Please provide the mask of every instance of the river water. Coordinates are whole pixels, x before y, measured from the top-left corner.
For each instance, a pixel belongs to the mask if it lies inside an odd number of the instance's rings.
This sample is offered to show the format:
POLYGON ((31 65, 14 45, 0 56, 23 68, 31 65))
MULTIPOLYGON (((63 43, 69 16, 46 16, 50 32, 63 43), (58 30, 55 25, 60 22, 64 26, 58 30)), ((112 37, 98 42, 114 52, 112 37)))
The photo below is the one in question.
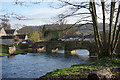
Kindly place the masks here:
POLYGON ((44 75, 49 72, 50 72, 56 69, 62 69, 60 68, 71 67, 69 66, 77 64, 81 63, 85 63, 90 61, 90 59, 88 55, 89 55, 89 52, 86 50, 77 50, 76 55, 66 55, 64 54, 64 50, 60 50, 62 51, 57 51, 60 53, 30 53, 14 55, 9 57, 5 56, 6 57, 2 57, 2 78, 38 78, 44 75))

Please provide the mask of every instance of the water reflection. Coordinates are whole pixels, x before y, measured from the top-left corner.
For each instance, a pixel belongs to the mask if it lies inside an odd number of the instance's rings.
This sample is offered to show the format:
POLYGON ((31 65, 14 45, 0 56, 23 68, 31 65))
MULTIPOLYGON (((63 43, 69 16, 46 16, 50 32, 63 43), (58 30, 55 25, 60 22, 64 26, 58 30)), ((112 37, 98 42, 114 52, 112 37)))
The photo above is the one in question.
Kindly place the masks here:
POLYGON ((84 60, 88 60, 89 56, 89 51, 87 50, 76 50, 76 54, 80 59, 84 60))
MULTIPOLYGON (((71 54, 73 55, 80 58, 80 59, 84 60, 88 60, 89 56, 89 51, 85 49, 80 50, 82 49, 77 49, 75 52, 77 53, 71 54)), ((60 53, 64 54, 65 51, 64 50, 60 50, 56 53, 60 53)), ((67 55, 66 53, 67 56, 65 57, 72 56, 68 54, 67 55)))
POLYGON ((84 63, 89 61, 88 53, 85 52, 83 51, 77 51, 75 55, 68 55, 64 54, 64 50, 60 50, 59 53, 28 53, 24 55, 18 54, 20 55, 15 55, 7 57, 2 57, 2 67, 3 73, 2 71, 3 78, 37 78, 47 73, 48 72, 52 71, 56 69, 68 67, 72 65, 78 64, 80 63, 84 63), (83 55, 83 52, 85 53, 83 55))
POLYGON ((15 57, 15 55, 10 55, 12 56, 7 56, 7 58, 11 59, 15 57))

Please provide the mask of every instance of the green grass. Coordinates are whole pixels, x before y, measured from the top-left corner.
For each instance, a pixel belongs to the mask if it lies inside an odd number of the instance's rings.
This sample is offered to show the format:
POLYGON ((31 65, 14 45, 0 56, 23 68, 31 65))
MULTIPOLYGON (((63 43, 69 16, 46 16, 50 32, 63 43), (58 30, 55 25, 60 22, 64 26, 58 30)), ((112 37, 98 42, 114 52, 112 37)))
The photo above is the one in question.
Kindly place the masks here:
MULTIPOLYGON (((19 54, 26 53, 29 51, 33 51, 32 50, 31 48, 27 49, 23 49, 17 48, 15 54, 19 54)), ((0 49, 0 56, 9 56, 9 55, 6 49, 0 49)))
POLYGON ((8 56, 10 54, 8 54, 6 49, 0 49, 0 56, 8 56))
POLYGON ((25 53, 24 49, 21 49, 17 48, 16 50, 16 54, 25 53))
POLYGON ((9 56, 9 54, 5 53, 0 53, 0 56, 9 56))
POLYGON ((17 54, 26 53, 30 51, 32 51, 32 49, 31 48, 25 49, 21 49, 17 48, 16 53, 17 54))
POLYGON ((0 53, 6 53, 8 51, 5 49, 0 49, 0 53))
MULTIPOLYGON (((74 76, 75 78, 75 76, 79 76, 81 78, 87 78, 88 74, 91 72, 96 71, 100 69, 105 67, 109 67, 111 70, 115 69, 120 68, 120 59, 116 58, 111 59, 109 58, 104 58, 99 60, 98 60, 94 62, 89 63, 85 63, 74 65, 73 66, 61 69, 58 69, 52 72, 48 73, 40 78, 40 79, 43 78, 53 78, 51 79, 56 78, 58 78, 63 77, 61 78, 65 77, 69 79, 74 76)), ((116 72, 118 71, 114 72, 113 70, 113 75, 114 73, 115 77, 119 77, 120 72, 116 72)))

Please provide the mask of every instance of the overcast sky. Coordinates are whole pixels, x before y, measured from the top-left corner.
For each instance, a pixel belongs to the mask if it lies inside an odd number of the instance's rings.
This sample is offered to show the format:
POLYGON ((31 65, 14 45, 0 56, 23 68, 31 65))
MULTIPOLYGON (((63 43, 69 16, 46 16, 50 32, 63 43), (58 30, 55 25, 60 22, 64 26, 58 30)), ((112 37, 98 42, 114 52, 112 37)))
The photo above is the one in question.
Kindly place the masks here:
MULTIPOLYGON (((57 9, 50 7, 51 6, 57 7, 57 6, 61 4, 56 0, 43 0, 43 2, 40 2, 42 3, 36 5, 34 4, 28 3, 28 2, 32 1, 36 2, 34 1, 41 1, 39 0, 25 0, 25 1, 29 1, 25 3, 26 4, 22 6, 20 5, 15 5, 15 4, 14 0, 2 0, 0 3, 0 14, 9 14, 13 13, 19 15, 24 16, 30 20, 18 20, 11 18, 10 20, 10 24, 12 25, 16 24, 29 25, 37 25, 50 24, 54 22, 54 17, 55 17, 59 14, 65 12, 68 8, 68 7, 57 9)), ((67 23, 71 24, 76 22, 79 18, 78 16, 76 17, 68 18, 67 21, 67 23)), ((102 16, 101 13, 101 7, 97 7, 97 10, 100 17, 102 16)), ((85 11, 87 10, 84 9, 80 10, 80 12, 87 12, 85 11)), ((81 1, 79 0, 70 0, 73 1, 81 1)), ((24 0, 20 0, 20 1, 24 1, 24 0)), ((83 1, 87 1, 89 0, 85 0, 83 1)))

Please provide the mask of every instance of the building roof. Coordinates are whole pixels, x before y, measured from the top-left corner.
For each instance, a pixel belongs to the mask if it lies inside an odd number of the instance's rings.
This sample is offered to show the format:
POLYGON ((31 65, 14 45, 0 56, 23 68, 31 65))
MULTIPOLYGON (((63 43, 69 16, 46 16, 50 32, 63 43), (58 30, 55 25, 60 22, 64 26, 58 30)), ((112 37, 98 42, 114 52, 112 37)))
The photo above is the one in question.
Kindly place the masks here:
POLYGON ((5 30, 7 34, 14 34, 15 30, 16 29, 7 29, 5 30))
POLYGON ((20 39, 26 39, 24 38, 28 35, 24 34, 18 34, 20 35, 15 35, 20 39))
POLYGON ((1 36, 1 39, 14 39, 16 37, 14 36, 1 36))

